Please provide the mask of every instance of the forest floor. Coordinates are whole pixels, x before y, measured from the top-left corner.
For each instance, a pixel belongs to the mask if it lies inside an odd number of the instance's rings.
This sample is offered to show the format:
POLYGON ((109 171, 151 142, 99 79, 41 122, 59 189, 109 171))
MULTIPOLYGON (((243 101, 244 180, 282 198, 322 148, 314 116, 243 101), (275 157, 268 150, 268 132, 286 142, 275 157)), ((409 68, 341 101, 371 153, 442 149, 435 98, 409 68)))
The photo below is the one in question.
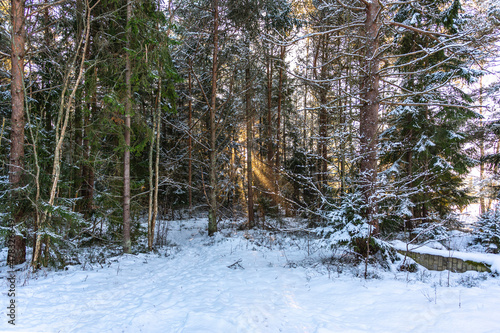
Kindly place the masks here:
POLYGON ((112 257, 98 263, 89 261, 62 271, 40 271, 35 275, 28 274, 26 270, 18 272, 15 300, 16 308, 15 326, 8 323, 7 308, 9 301, 5 266, 1 267, 0 332, 253 332, 469 332, 500 332, 498 316, 500 305, 500 278, 484 273, 469 272, 462 274, 428 271, 421 267, 417 273, 400 272, 371 268, 369 279, 364 279, 362 266, 332 264, 329 260, 332 251, 318 245, 314 238, 257 231, 248 232, 227 228, 212 238, 205 236, 206 218, 169 222, 168 244, 155 253, 112 257))

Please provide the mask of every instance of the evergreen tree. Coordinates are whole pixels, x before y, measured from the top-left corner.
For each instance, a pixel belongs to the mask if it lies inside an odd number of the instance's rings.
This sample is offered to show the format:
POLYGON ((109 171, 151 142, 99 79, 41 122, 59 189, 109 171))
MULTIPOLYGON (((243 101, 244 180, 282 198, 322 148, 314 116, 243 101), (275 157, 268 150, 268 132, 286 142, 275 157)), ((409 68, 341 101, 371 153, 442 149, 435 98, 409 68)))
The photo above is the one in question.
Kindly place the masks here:
MULTIPOLYGON (((405 222, 405 226, 410 229, 422 223, 445 217, 456 207, 463 207, 472 200, 463 185, 463 179, 474 162, 464 149, 470 137, 467 131, 467 125, 472 119, 476 119, 480 116, 471 109, 472 99, 457 83, 470 84, 476 81, 481 72, 471 69, 471 58, 472 50, 459 45, 444 47, 447 43, 433 36, 406 29, 402 32, 396 31, 394 52, 397 57, 394 67, 398 70, 397 74, 401 77, 400 84, 402 89, 395 104, 400 104, 390 109, 387 118, 387 129, 382 133, 381 162, 385 169, 383 177, 390 183, 391 192, 385 205, 392 209, 387 212, 391 218, 405 222)), ((425 31, 439 31, 445 34, 453 35, 460 34, 465 25, 458 0, 447 6, 447 0, 441 3, 421 1, 423 7, 401 6, 396 13, 394 21, 425 31)))

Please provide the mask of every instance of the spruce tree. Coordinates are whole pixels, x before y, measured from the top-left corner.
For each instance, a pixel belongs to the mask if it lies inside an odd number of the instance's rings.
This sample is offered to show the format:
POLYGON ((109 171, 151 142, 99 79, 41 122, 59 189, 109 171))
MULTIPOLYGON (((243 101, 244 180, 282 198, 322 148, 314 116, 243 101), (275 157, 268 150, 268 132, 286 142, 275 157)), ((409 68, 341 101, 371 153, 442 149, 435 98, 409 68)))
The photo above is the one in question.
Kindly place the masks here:
MULTIPOLYGON (((482 72, 470 70, 471 50, 464 47, 452 45, 445 47, 447 43, 433 36, 409 29, 402 31, 396 30, 394 34, 397 75, 401 78, 400 82, 401 90, 398 95, 397 106, 390 108, 387 117, 387 129, 382 133, 381 162, 385 170, 383 176, 389 183, 394 195, 388 195, 385 204, 391 208, 388 213, 391 218, 405 223, 405 227, 412 228, 422 223, 445 217, 456 207, 463 207, 472 200, 463 186, 463 180, 473 162, 464 149, 470 135, 466 132, 468 122, 472 119, 479 118, 478 114, 468 107, 474 102, 458 83, 467 84, 473 83, 482 72)), ((444 34, 455 35, 460 33, 463 28, 463 22, 459 0, 450 5, 445 1, 420 1, 420 6, 405 5, 400 7, 395 16, 395 22, 413 27, 425 31, 439 31, 444 34)))

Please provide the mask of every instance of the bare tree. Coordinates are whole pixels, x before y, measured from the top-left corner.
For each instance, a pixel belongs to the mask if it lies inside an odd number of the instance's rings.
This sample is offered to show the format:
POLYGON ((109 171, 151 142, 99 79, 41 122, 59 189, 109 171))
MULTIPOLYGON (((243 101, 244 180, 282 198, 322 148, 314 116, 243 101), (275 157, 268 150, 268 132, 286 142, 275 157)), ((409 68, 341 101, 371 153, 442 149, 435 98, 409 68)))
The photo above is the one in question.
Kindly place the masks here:
MULTIPOLYGON (((78 42, 76 50, 71 62, 68 67, 65 76, 60 99, 59 111, 56 123, 55 134, 55 139, 56 145, 54 150, 54 154, 52 170, 52 181, 50 190, 49 199, 37 227, 39 231, 36 237, 36 241, 33 255, 32 264, 35 268, 38 266, 41 255, 41 250, 42 238, 44 235, 44 229, 47 227, 46 222, 50 219, 57 194, 57 189, 61 174, 61 162, 63 145, 69 125, 70 119, 74 110, 74 102, 77 89, 83 78, 86 67, 85 63, 87 52, 90 30, 91 11, 98 3, 98 2, 91 8, 87 2, 86 10, 85 32, 78 42), (71 91, 68 97, 67 91, 71 91)), ((47 252, 50 244, 47 238, 45 245, 45 251, 47 252)))

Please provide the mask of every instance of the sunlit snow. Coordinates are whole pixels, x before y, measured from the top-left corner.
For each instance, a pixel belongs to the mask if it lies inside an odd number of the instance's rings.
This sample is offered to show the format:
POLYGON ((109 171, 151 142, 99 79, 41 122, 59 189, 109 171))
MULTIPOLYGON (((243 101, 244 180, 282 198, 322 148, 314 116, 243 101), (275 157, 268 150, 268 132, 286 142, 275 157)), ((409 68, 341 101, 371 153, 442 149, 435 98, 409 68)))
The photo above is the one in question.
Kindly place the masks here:
MULTIPOLYGON (((37 275, 27 276, 25 271, 19 272, 16 293, 17 311, 16 326, 8 325, 6 316, 7 286, 4 278, 1 310, 0 331, 75 332, 350 332, 500 332, 500 324, 497 315, 500 308, 500 279, 474 273, 459 274, 444 272, 431 272, 422 268, 416 273, 375 270, 370 272, 371 279, 365 280, 358 268, 328 263, 333 250, 319 247, 313 238, 285 236, 263 231, 245 232, 226 229, 211 239, 204 235, 205 218, 180 222, 171 222, 168 236, 169 246, 163 248, 157 253, 118 256, 101 264, 95 263, 69 267, 66 271, 41 271, 37 275)), ((7 272, 3 266, 2 277, 7 272)))

